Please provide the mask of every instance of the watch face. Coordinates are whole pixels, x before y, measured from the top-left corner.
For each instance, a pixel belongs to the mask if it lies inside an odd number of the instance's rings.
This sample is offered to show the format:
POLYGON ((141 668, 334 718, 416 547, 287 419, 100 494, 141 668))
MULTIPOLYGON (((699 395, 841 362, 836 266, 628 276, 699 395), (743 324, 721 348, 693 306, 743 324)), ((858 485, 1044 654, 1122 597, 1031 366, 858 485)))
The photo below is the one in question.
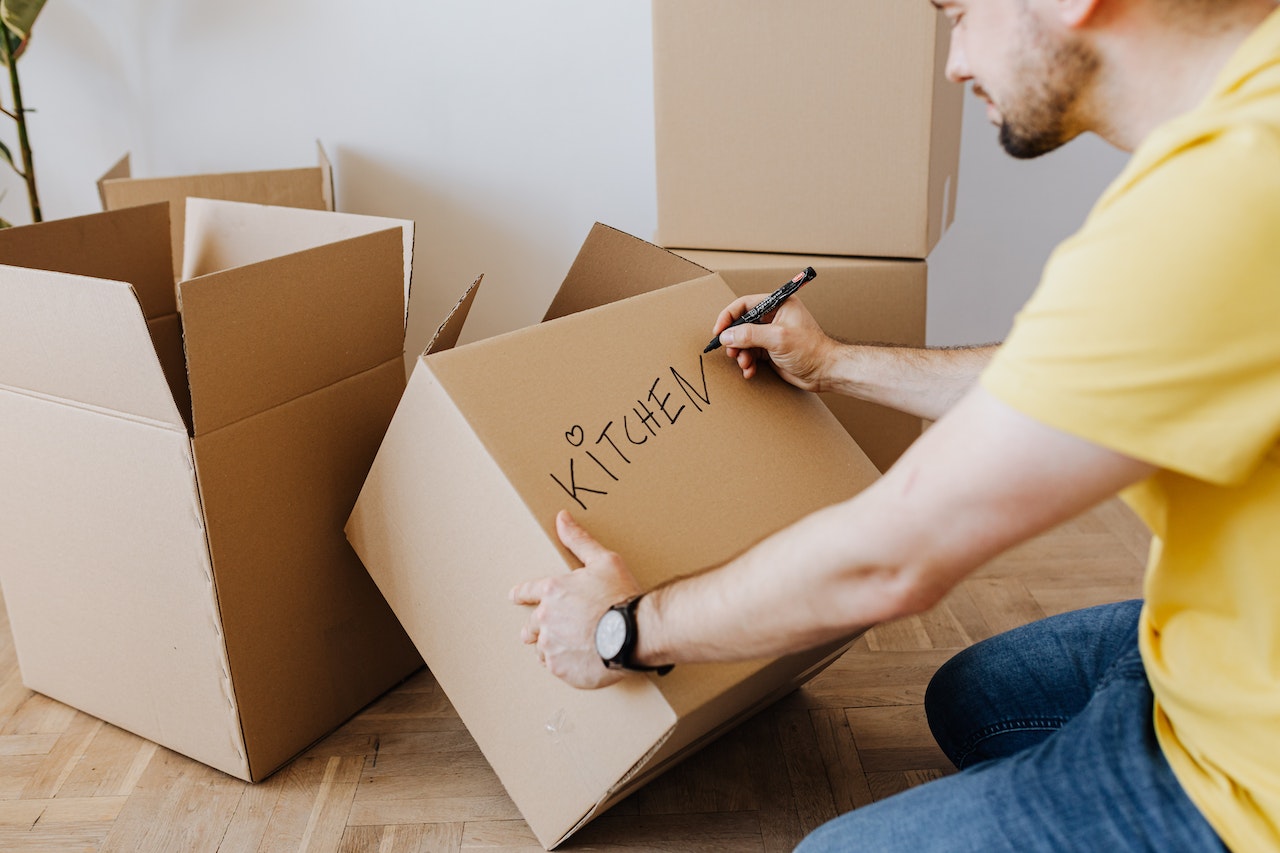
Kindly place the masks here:
POLYGON ((613 660, 621 651, 626 639, 626 625, 624 617, 619 611, 610 609, 602 616, 597 625, 595 636, 595 642, 598 653, 605 660, 613 660))

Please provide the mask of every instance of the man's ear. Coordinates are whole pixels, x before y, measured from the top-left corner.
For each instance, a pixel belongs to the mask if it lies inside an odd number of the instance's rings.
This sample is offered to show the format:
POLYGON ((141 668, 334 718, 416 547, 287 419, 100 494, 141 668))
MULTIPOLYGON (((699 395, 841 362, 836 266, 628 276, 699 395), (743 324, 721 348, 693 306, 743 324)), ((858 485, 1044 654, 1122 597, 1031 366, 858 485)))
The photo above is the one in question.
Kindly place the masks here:
POLYGON ((1078 29, 1089 24, 1106 4, 1106 0, 1052 0, 1057 8, 1057 13, 1061 22, 1072 29, 1078 29))

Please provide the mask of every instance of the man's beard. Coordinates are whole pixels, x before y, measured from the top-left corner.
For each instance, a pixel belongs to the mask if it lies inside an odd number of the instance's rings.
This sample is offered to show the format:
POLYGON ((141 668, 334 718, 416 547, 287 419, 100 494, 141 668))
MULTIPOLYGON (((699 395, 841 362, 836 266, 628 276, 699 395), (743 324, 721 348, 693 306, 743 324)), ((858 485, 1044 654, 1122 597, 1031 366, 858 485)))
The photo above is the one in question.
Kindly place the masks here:
MULTIPOLYGON (((1031 40, 1039 52, 1019 65, 1018 76, 1026 82, 1020 98, 1010 99, 1011 105, 1009 111, 1001 110, 1003 116, 999 131, 999 142, 1008 154, 1019 159, 1032 159, 1051 152, 1077 136, 1082 130, 1075 109, 1099 65, 1099 59, 1095 53, 1079 41, 1071 40, 1050 44, 1040 33, 1033 33, 1031 40)), ((1028 18, 1028 26, 1035 26, 1028 18)))

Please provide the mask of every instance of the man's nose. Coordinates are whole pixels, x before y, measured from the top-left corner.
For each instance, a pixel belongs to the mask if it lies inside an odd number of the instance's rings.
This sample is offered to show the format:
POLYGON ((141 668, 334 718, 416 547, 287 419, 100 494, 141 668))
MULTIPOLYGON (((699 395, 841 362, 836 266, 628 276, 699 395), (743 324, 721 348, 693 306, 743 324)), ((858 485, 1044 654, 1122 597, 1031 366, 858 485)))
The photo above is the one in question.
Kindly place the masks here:
POLYGON ((948 57, 946 65, 946 77, 954 83, 964 83, 970 80, 972 76, 964 49, 959 40, 954 29, 951 35, 948 57))

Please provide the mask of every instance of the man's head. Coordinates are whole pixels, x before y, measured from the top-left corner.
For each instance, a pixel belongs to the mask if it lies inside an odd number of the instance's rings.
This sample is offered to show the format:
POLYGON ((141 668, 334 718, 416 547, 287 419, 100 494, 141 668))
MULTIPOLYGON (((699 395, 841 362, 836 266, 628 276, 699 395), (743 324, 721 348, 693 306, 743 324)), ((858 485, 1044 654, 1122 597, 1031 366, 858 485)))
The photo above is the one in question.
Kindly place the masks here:
POLYGON ((1000 145, 1013 157, 1031 159, 1054 150, 1090 128, 1085 107, 1100 66, 1098 55, 1081 36, 1063 24, 1052 14, 1055 3, 1041 0, 936 0, 953 25, 947 73, 952 80, 973 83, 974 93, 988 103, 988 117, 999 126, 1000 145))
POLYGON ((988 103, 988 117, 999 126, 1001 145, 1015 158, 1033 158, 1052 151, 1084 132, 1096 131, 1123 148, 1132 148, 1156 123, 1192 106, 1204 93, 1221 64, 1246 33, 1276 7, 1276 0, 930 0, 945 12, 953 27, 947 72, 952 81, 973 83, 974 92, 988 103))

